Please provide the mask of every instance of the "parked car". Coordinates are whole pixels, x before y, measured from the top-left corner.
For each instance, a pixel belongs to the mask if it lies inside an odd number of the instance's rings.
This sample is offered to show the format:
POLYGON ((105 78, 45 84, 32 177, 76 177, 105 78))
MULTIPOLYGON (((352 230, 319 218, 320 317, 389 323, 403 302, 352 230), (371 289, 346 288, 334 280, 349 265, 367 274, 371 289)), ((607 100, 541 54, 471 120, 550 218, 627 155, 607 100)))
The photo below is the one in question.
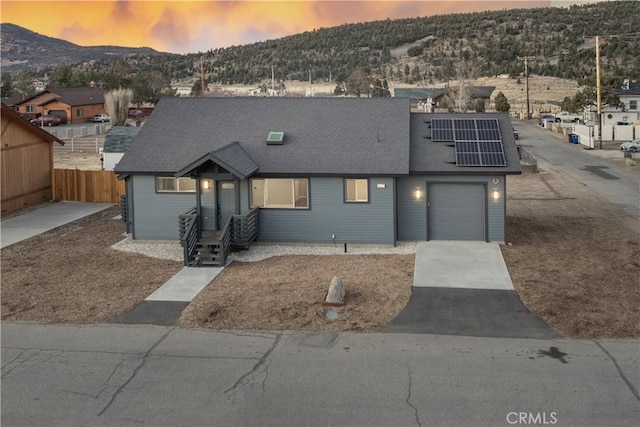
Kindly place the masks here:
POLYGON ((620 150, 634 152, 640 152, 640 138, 629 142, 626 142, 620 145, 620 150))
POLYGON ((517 140, 519 139, 519 135, 517 129, 513 128, 513 131, 514 139, 517 140))
POLYGON ((33 124, 40 126, 56 126, 62 123, 62 119, 60 119, 60 117, 52 115, 42 115, 38 117, 31 120, 29 121, 33 124))
POLYGON ((111 121, 110 120, 110 117, 106 114, 97 114, 91 117, 91 122, 98 122, 102 123, 111 121))
POLYGON ((138 109, 130 109, 129 112, 129 116, 132 117, 140 117, 144 115, 144 113, 142 110, 138 109))
POLYGON ((555 123, 556 119, 556 117, 552 114, 541 114, 539 118, 539 122, 540 126, 545 126, 546 123, 555 123))

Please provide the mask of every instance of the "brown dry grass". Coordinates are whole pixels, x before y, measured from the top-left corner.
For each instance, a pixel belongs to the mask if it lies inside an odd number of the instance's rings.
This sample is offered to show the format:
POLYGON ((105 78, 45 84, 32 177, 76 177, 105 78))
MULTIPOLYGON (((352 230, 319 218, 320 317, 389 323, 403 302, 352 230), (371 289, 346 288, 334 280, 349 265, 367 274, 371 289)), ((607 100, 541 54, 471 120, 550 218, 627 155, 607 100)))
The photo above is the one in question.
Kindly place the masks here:
MULTIPOLYGON (((540 160, 540 174, 508 177, 508 245, 502 247, 503 253, 517 291, 524 304, 563 336, 578 338, 627 338, 640 336, 640 245, 638 220, 623 216, 617 208, 553 166, 540 160)), ((382 327, 401 310, 409 299, 413 270, 413 256, 342 255, 338 256, 289 256, 268 259, 257 263, 233 263, 196 298, 183 314, 182 326, 221 329, 316 329, 370 331, 382 327), (347 305, 339 310, 338 319, 328 323, 322 302, 333 275, 341 276, 347 289, 347 305)), ((181 263, 154 259, 140 255, 115 251, 109 247, 124 237, 122 221, 112 219, 119 211, 115 207, 85 219, 2 249, 2 319, 81 323, 106 321, 127 311, 150 294, 181 268, 181 263)))
POLYGON ((508 202, 507 239, 512 245, 503 246, 502 251, 516 289, 525 306, 563 336, 578 338, 627 338, 640 336, 640 239, 637 220, 624 215, 614 206, 577 182, 543 162, 541 174, 509 177, 508 186, 511 196, 508 202))
POLYGON ((131 309, 177 272, 182 266, 181 262, 158 260, 141 255, 119 252, 109 247, 123 238, 123 221, 113 219, 119 212, 119 207, 113 207, 94 215, 15 244, 1 250, 2 262, 2 286, 1 319, 6 320, 29 320, 41 322, 63 322, 82 323, 106 321, 131 309))
POLYGON ((383 326, 400 312, 409 300, 413 278, 414 255, 333 255, 329 256, 280 256, 253 263, 233 263, 209 286, 199 294, 183 313, 181 320, 182 326, 221 329, 235 328, 291 330, 295 329, 371 331, 383 326), (333 276, 341 277, 346 289, 346 305, 337 309, 339 316, 336 320, 326 320, 325 313, 327 309, 322 304, 333 276))

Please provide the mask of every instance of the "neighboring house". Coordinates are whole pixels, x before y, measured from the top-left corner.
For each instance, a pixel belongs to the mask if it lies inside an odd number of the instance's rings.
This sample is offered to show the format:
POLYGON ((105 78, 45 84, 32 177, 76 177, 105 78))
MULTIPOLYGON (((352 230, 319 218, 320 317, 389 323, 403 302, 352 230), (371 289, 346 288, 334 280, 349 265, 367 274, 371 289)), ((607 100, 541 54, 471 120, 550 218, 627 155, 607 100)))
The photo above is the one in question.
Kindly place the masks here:
POLYGON ((623 88, 619 93, 619 97, 620 101, 624 106, 624 111, 628 113, 629 119, 631 121, 636 121, 640 119, 640 82, 631 82, 627 80, 623 88))
POLYGON ((505 241, 505 176, 522 172, 508 114, 443 114, 411 113, 409 98, 244 98, 163 98, 114 170, 127 186, 123 218, 133 239, 181 240, 185 249, 185 264, 196 264, 209 260, 223 264, 230 246, 248 246, 253 238, 266 242, 286 242, 395 245, 400 240, 458 240, 505 241))
POLYGON ((24 118, 31 119, 46 114, 56 115, 62 118, 64 123, 81 123, 89 121, 92 115, 106 113, 104 103, 105 103, 104 92, 101 88, 89 87, 81 87, 79 88, 65 88, 51 89, 40 92, 16 104, 17 110, 24 118))
POLYGON ((4 214, 43 201, 52 199, 53 157, 53 143, 64 145, 63 141, 36 126, 32 125, 6 105, 2 104, 1 109, 1 123, 2 145, 0 152, 0 161, 2 169, 1 196, 1 212, 4 214))
POLYGON ((105 135, 102 154, 103 170, 113 170, 125 153, 134 137, 137 135, 141 128, 140 127, 126 126, 114 126, 109 129, 105 135))
POLYGON ((43 78, 37 78, 32 81, 33 86, 34 86, 36 92, 41 92, 47 89, 48 86, 50 82, 50 80, 46 72, 43 78))
POLYGON ((443 99, 447 92, 447 88, 395 88, 393 96, 397 98, 409 98, 411 101, 411 109, 415 111, 428 112, 434 112, 436 108, 439 108, 443 99))

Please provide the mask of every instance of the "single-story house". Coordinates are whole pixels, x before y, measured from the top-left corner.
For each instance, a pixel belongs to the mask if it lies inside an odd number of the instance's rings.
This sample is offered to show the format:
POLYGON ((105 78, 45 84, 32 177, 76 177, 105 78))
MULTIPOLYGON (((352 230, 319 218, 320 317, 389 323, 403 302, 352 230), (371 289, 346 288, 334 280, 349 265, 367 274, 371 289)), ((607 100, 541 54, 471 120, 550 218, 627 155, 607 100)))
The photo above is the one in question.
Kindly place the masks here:
POLYGON ((125 153, 134 137, 136 136, 141 128, 132 126, 113 126, 106 132, 102 152, 102 166, 103 170, 113 170, 125 153))
POLYGON ((1 108, 1 123, 2 145, 0 152, 0 161, 2 169, 1 196, 1 213, 8 213, 39 202, 51 200, 53 195, 52 185, 53 177, 53 143, 64 145, 63 141, 40 128, 31 124, 25 120, 11 108, 2 103, 1 108))
POLYGON ((395 88, 394 91, 393 96, 399 98, 409 98, 411 101, 411 110, 418 110, 424 112, 434 112, 436 108, 438 108, 447 92, 447 88, 395 88))
POLYGON ((122 219, 133 239, 179 240, 184 244, 186 264, 193 265, 206 261, 223 264, 231 246, 248 246, 252 241, 392 245, 404 240, 456 240, 505 241, 505 176, 522 173, 509 115, 502 113, 463 114, 410 112, 409 98, 244 98, 163 98, 115 168, 126 189, 122 219))
POLYGON ((55 115, 60 117, 64 123, 81 123, 89 121, 93 115, 106 113, 105 108, 105 103, 104 92, 101 88, 91 87, 81 87, 79 88, 60 88, 45 90, 34 95, 16 104, 16 109, 24 118, 31 119, 46 114, 55 115))

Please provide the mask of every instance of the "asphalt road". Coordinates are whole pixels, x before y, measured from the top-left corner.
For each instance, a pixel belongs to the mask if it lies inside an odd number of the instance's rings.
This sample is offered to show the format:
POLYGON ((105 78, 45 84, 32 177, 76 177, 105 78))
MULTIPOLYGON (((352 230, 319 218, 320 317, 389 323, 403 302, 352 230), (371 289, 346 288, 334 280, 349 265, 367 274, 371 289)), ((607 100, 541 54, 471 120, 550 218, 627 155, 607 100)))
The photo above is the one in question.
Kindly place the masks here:
POLYGON ((153 326, 109 325, 68 326, 7 323, 2 324, 2 426, 170 425, 193 426, 305 426, 328 425, 395 426, 501 426, 530 424, 568 426, 635 426, 640 418, 638 351, 638 341, 594 341, 478 338, 436 335, 325 333, 214 332, 153 326))
POLYGON ((529 123, 515 122, 515 127, 519 130, 520 138, 518 143, 531 153, 567 173, 615 204, 632 217, 640 218, 640 177, 623 164, 607 159, 596 157, 583 148, 582 144, 570 144, 566 137, 556 134, 537 125, 529 123))

